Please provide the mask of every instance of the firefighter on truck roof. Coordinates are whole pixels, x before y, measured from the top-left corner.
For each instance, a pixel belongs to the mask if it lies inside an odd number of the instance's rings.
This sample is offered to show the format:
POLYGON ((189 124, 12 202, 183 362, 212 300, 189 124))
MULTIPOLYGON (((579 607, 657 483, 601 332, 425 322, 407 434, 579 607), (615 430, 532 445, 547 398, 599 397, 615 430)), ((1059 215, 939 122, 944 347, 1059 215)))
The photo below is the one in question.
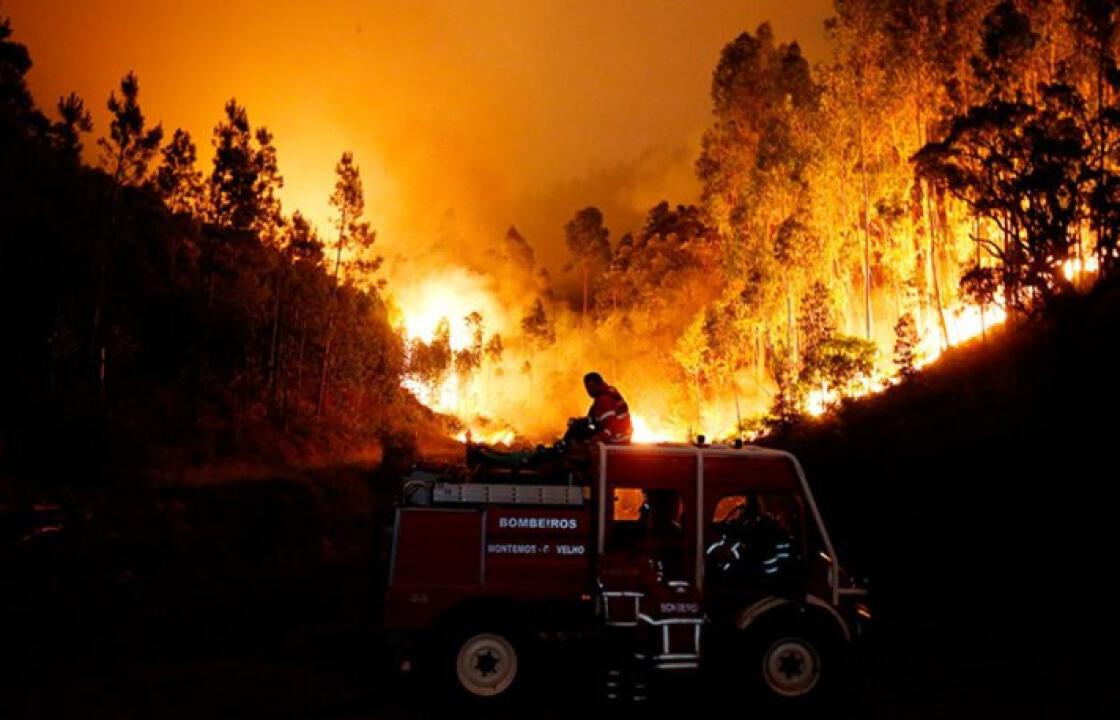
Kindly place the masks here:
POLYGON ((608 384, 598 372, 588 372, 583 379, 585 389, 593 401, 588 413, 588 420, 591 427, 590 442, 602 442, 606 444, 629 444, 633 430, 628 406, 621 394, 616 388, 608 384))

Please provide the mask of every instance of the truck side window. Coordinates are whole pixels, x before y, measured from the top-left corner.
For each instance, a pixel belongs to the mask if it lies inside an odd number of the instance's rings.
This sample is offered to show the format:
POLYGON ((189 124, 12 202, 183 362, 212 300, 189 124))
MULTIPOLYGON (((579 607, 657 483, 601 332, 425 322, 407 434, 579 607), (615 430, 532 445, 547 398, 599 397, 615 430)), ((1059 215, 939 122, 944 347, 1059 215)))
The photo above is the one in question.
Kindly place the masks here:
POLYGON ((635 522, 641 519, 642 508, 644 504, 644 498, 643 491, 638 488, 615 488, 614 493, 612 511, 612 520, 616 522, 635 522))
POLYGON ((659 582, 680 580, 688 578, 689 566, 687 561, 685 527, 686 520, 684 496, 680 491, 662 488, 614 488, 612 515, 607 542, 607 550, 616 558, 624 558, 626 563, 633 568, 655 568, 659 582))
POLYGON ((763 516, 776 523, 789 533, 799 535, 801 531, 801 523, 800 510, 795 498, 787 494, 773 493, 761 493, 757 494, 737 494, 724 496, 716 503, 710 522, 713 530, 718 530, 720 525, 733 525, 749 517, 763 516))
POLYGON ((678 542, 683 535, 683 517, 684 503, 680 492, 673 490, 630 488, 615 488, 612 507, 612 524, 610 546, 618 548, 633 547, 644 542, 678 542))
POLYGON ((705 554, 707 573, 712 585, 723 589, 756 590, 769 587, 795 587, 802 575, 802 533, 800 508, 796 498, 788 493, 752 493, 726 496, 717 501, 707 535, 705 554))
POLYGON ((727 522, 735 514, 739 512, 748 505, 748 499, 746 495, 729 495, 721 498, 718 502, 713 512, 711 522, 715 524, 727 522))
POLYGON ((800 507, 794 496, 788 494, 769 493, 757 495, 757 499, 760 512, 773 520, 794 536, 800 536, 802 531, 800 507))

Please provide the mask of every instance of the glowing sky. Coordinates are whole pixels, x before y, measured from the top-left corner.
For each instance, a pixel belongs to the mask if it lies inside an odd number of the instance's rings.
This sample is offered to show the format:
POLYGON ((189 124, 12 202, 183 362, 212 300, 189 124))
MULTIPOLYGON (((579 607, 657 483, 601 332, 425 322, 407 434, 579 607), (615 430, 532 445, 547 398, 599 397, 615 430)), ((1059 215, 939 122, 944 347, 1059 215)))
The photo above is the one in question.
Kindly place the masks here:
POLYGON ((301 209, 324 227, 334 164, 342 150, 353 150, 366 178, 367 205, 385 251, 401 252, 450 233, 466 242, 479 235, 497 237, 513 222, 555 262, 562 223, 582 204, 599 204, 616 236, 657 200, 693 201, 696 190, 692 172, 696 143, 709 115, 708 84, 721 48, 738 33, 770 19, 780 40, 796 37, 814 60, 824 57, 823 19, 829 14, 830 0, 535 1, 470 0, 437 2, 172 0, 0 0, 0 15, 11 15, 16 39, 28 45, 35 63, 29 79, 38 103, 47 109, 58 96, 75 89, 95 109, 96 135, 105 131, 105 97, 129 68, 140 75, 142 105, 151 119, 191 130, 208 162, 210 132, 231 95, 247 106, 251 121, 274 130, 285 180, 285 209, 301 209))

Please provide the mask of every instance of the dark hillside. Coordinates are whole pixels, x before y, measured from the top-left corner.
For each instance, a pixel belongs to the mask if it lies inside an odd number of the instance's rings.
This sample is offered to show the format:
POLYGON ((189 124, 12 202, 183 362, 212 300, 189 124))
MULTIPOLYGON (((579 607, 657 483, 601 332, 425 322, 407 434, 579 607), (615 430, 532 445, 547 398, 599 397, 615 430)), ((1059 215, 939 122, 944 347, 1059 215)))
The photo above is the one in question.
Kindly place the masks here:
POLYGON ((5 21, 0 22, 0 498, 33 499, 136 483, 148 476, 261 474, 284 468, 374 459, 388 437, 423 424, 431 416, 398 389, 404 350, 378 286, 354 281, 311 225, 297 213, 284 218, 275 195, 282 185, 270 132, 250 125, 246 110, 231 99, 215 129, 215 147, 232 146, 206 179, 213 202, 203 208, 180 197, 169 173, 177 167, 199 192, 205 177, 193 166, 195 143, 183 133, 157 153, 162 128, 143 118, 137 77, 127 74, 109 105, 114 117, 110 137, 97 141, 104 157, 98 169, 83 164, 82 146, 92 144, 87 107, 74 95, 59 104, 57 122, 35 106, 25 80, 32 58, 5 21), (174 164, 181 150, 189 167, 174 164))
POLYGON ((838 550, 845 562, 870 578, 884 641, 903 643, 923 635, 919 662, 930 664, 933 653, 956 653, 964 642, 969 652, 1056 664, 1055 672, 1092 673, 1092 665, 1076 668, 1095 652, 1091 646, 1116 620, 1108 602, 1101 599, 1112 584, 1113 485, 1116 481, 1120 394, 1113 380, 1117 366, 1116 340, 1120 335, 1120 286, 1111 282, 1021 326, 952 351, 911 380, 880 395, 846 405, 835 417, 796 424, 765 441, 798 454, 830 521, 838 550))

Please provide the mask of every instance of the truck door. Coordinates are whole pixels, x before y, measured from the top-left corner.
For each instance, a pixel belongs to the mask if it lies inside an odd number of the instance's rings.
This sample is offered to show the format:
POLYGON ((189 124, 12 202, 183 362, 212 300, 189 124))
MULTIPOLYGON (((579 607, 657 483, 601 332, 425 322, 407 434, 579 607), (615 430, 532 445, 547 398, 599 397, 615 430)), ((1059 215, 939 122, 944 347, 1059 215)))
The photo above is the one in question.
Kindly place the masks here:
POLYGON ((603 620, 608 628, 627 629, 635 657, 660 670, 695 669, 699 663, 700 628, 703 616, 695 579, 698 535, 696 525, 696 496, 694 490, 662 485, 636 483, 610 487, 604 515, 603 551, 600 557, 599 582, 603 620))

